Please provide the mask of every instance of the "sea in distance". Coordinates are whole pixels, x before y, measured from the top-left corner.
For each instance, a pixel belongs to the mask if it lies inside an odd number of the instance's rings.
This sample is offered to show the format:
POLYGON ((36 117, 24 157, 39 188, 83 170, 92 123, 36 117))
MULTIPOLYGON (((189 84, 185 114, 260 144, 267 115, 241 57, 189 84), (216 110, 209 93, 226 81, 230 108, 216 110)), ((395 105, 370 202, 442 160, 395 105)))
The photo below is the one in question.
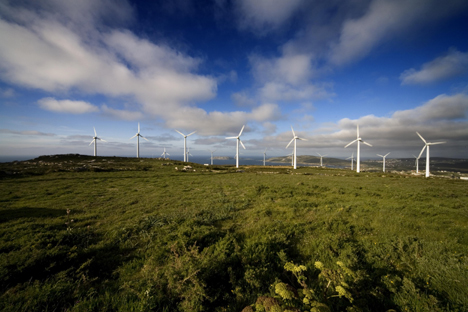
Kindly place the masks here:
MULTIPOLYGON (((240 158, 239 163, 240 166, 245 165, 253 166, 254 165, 263 166, 263 156, 246 156, 240 158)), ((40 156, 0 156, 0 163, 18 161, 22 161, 31 160, 40 156)), ((211 164, 211 158, 209 154, 205 156, 189 156, 189 162, 201 164, 211 164)), ((235 166, 236 162, 234 156, 227 159, 221 159, 213 158, 213 165, 231 165, 235 166)), ((291 162, 284 163, 280 162, 270 162, 266 160, 265 163, 266 166, 291 166, 291 162)), ((168 156, 168 161, 173 160, 183 161, 182 155, 178 156, 168 156)), ((140 157, 141 159, 156 158, 160 158, 159 156, 149 157, 145 155, 145 156, 140 157)), ((319 164, 308 164, 306 165, 298 163, 298 166, 313 166, 319 164)), ((324 167, 333 168, 340 168, 340 167, 328 165, 324 164, 324 167)), ((117 157, 134 157, 132 156, 115 156, 117 157)), ((115 157, 108 155, 102 156, 103 157, 115 157)))

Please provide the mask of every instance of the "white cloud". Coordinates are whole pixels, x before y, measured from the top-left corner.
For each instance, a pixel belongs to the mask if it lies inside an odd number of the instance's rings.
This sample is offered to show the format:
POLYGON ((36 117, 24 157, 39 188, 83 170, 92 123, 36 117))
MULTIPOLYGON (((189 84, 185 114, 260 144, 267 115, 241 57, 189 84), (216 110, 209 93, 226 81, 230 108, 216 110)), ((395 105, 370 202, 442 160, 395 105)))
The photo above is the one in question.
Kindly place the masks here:
POLYGON ((105 105, 102 105, 101 109, 104 114, 105 115, 118 119, 124 120, 133 121, 139 120, 144 118, 144 115, 139 111, 120 110, 111 108, 104 104, 105 105))
POLYGON ((468 53, 463 53, 456 50, 452 50, 445 56, 439 57, 427 63, 423 64, 421 70, 416 70, 412 68, 403 72, 400 76, 401 83, 402 85, 409 84, 426 84, 462 75, 468 72, 468 53))
POLYGON ((419 27, 429 22, 433 23, 437 20, 460 12, 460 8, 465 7, 467 2, 457 0, 445 2, 442 6, 439 1, 433 0, 415 0, 411 1, 401 0, 385 1, 387 0, 373 0, 369 6, 367 12, 359 18, 349 19, 344 22, 342 28, 338 42, 332 46, 330 57, 331 64, 339 65, 360 59, 364 57, 377 45, 383 41, 392 37, 404 34, 419 27))
POLYGON ((278 1, 274 0, 242 0, 237 2, 236 2, 238 13, 239 22, 238 23, 240 29, 249 29, 260 35, 264 34, 267 32, 277 29, 289 20, 297 11, 305 1, 301 0, 278 1))
POLYGON ((6 129, 0 129, 0 133, 11 134, 21 135, 30 136, 56 136, 55 134, 49 133, 45 133, 34 130, 30 130, 18 131, 6 129))
POLYGON ((49 97, 38 100, 38 104, 42 109, 60 113, 82 114, 87 113, 94 112, 98 112, 99 110, 97 107, 87 102, 81 101, 61 100, 57 100, 53 98, 49 97))

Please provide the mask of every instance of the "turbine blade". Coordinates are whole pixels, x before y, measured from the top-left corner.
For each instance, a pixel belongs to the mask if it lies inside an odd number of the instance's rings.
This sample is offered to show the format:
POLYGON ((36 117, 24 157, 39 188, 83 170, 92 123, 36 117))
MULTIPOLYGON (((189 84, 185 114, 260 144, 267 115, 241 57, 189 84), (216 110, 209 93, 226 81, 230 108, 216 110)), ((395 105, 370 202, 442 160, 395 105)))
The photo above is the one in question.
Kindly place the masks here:
POLYGON ((297 139, 305 141, 307 141, 307 139, 297 137, 297 139))
POLYGON ((425 144, 421 151, 417 159, 419 159, 424 151, 426 147, 426 146, 425 144))
POLYGON ((427 145, 430 145, 443 144, 447 142, 435 142, 433 143, 427 143, 427 145))
POLYGON ((98 139, 104 142, 108 142, 107 141, 103 139, 98 139))
POLYGON ((96 127, 93 127, 95 135, 96 137, 97 135, 95 128, 96 127))
POLYGON ((138 122, 138 133, 140 133, 140 124, 138 122))
POLYGON ((240 139, 239 140, 239 141, 243 148, 246 149, 244 145, 240 139))
POLYGON ((197 131, 193 131, 193 132, 187 135, 187 137, 195 133, 197 131))
POLYGON ((245 125, 244 124, 238 136, 240 137, 244 129, 245 125))
POLYGON ((295 133, 292 126, 291 125, 292 132, 294 137, 296 137, 295 133))
POLYGON ((417 132, 416 132, 420 138, 421 138, 424 143, 427 143, 425 139, 417 132))
POLYGON ((226 139, 237 139, 239 137, 226 137, 226 139))
POLYGON ((385 157, 389 155, 390 153, 390 152, 386 154, 385 157))
POLYGON ((136 134, 132 137, 128 140, 130 140, 136 137, 137 135, 138 137, 138 133, 136 134))
POLYGON ((385 156, 378 154, 377 153, 378 156, 383 157, 385 156))
POLYGON ((89 146, 94 143, 95 139, 93 139, 89 145, 89 146))
POLYGON ((363 143, 371 147, 372 147, 372 145, 364 141, 360 141, 363 143))
POLYGON ((288 148, 291 143, 296 139, 294 138, 288 143, 289 144, 285 147, 288 148))
POLYGON ((185 135, 179 131, 175 129, 174 130, 180 134, 185 137, 185 135))
POLYGON ((357 138, 359 138, 359 125, 357 125, 357 138))
POLYGON ((147 141, 150 141, 148 139, 141 135, 139 136, 147 141))
POLYGON ((345 148, 346 148, 352 144, 357 141, 357 140, 358 139, 354 140, 346 145, 345 148))

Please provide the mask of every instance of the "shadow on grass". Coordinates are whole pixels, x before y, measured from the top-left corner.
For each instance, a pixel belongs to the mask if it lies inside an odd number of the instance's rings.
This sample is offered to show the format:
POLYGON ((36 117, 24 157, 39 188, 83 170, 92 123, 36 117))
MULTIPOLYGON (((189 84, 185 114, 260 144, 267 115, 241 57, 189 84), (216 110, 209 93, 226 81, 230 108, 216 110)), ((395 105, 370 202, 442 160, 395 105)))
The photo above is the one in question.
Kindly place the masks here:
POLYGON ((28 218, 44 218, 64 216, 66 212, 64 209, 37 208, 29 207, 22 207, 22 208, 2 210, 0 216, 0 223, 7 222, 15 219, 28 218))

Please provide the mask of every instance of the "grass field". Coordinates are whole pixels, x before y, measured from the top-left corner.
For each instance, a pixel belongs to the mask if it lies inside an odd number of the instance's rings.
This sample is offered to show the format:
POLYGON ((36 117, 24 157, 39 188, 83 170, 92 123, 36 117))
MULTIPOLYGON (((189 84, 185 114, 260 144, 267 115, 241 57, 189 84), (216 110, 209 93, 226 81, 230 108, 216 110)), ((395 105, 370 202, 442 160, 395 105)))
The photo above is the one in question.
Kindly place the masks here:
POLYGON ((191 165, 192 169, 184 170, 181 161, 65 155, 0 165, 0 311, 397 311, 468 311, 468 186, 467 181, 376 173, 359 173, 336 169, 273 167, 243 167, 240 172, 233 167, 191 165))

